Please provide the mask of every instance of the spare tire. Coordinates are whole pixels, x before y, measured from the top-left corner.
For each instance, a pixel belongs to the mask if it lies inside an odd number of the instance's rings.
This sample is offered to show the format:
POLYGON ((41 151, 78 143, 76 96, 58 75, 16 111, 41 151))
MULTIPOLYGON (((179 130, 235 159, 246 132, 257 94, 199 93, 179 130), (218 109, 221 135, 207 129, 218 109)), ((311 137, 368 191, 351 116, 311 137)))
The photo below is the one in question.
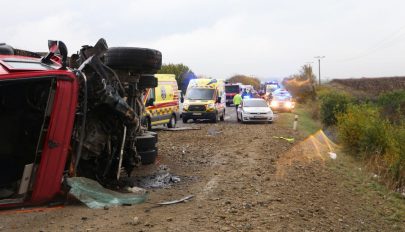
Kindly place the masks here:
POLYGON ((153 49, 142 48, 132 47, 110 47, 104 56, 104 63, 113 69, 120 70, 125 70, 132 71, 138 73, 142 73, 155 74, 161 68, 162 62, 162 56, 161 52, 153 49))
POLYGON ((157 141, 157 137, 154 136, 149 134, 144 134, 146 135, 138 136, 136 138, 136 150, 139 151, 145 151, 155 149, 157 141))
POLYGON ((144 165, 153 164, 155 161, 158 154, 158 149, 156 148, 153 150, 146 151, 140 152, 139 153, 139 154, 141 158, 141 163, 144 165))

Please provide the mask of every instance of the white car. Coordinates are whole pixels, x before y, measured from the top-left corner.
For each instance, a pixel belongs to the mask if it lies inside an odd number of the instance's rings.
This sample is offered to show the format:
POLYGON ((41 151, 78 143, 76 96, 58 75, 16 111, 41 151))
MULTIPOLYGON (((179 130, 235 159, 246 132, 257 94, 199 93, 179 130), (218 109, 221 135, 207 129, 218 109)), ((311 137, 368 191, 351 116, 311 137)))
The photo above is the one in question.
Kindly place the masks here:
POLYGON ((274 116, 272 111, 265 100, 260 98, 253 98, 249 99, 245 99, 243 100, 241 105, 239 105, 237 112, 237 120, 242 123, 247 122, 265 122, 272 123, 273 121, 274 116))

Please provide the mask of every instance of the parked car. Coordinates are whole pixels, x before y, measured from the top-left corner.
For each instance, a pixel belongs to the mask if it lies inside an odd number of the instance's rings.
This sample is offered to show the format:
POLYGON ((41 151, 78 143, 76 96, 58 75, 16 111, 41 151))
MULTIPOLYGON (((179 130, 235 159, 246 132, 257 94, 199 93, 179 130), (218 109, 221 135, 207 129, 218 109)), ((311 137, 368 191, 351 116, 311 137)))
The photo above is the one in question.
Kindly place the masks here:
POLYGON ((273 112, 272 111, 265 100, 260 98, 251 98, 249 99, 244 99, 238 109, 237 115, 237 119, 238 121, 243 123, 248 122, 265 122, 272 123, 274 118, 273 112))
POLYGON ((226 108, 226 103, 225 86, 223 80, 211 79, 194 79, 190 80, 184 100, 183 105, 182 119, 183 123, 187 123, 188 120, 191 119, 195 121, 199 119, 207 119, 212 121, 210 122, 216 123, 220 121, 224 121, 226 108))
POLYGON ((291 94, 287 91, 283 89, 280 89, 273 92, 273 96, 271 100, 270 106, 273 111, 284 112, 292 112, 292 111, 295 107, 295 103, 292 98, 291 94))

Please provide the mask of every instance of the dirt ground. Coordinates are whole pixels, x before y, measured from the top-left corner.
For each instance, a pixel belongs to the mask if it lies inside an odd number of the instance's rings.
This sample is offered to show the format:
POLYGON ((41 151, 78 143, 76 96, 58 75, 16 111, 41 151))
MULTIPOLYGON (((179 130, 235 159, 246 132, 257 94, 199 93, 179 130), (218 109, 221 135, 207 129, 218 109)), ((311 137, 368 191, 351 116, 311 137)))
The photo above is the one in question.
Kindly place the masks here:
POLYGON ((30 213, 5 213, 0 215, 0 231, 7 231, 405 231, 405 217, 399 220, 389 220, 389 216, 393 213, 392 206, 388 205, 386 196, 373 192, 366 197, 356 189, 356 185, 360 185, 342 171, 335 171, 347 167, 335 164, 340 159, 339 152, 336 160, 331 159, 327 152, 334 149, 333 144, 328 144, 321 134, 306 139, 292 129, 283 127, 276 122, 272 124, 238 124, 235 119, 233 109, 229 108, 227 121, 216 124, 206 123, 189 124, 194 127, 200 127, 202 130, 178 131, 158 131, 160 156, 156 164, 143 167, 138 173, 152 173, 161 165, 166 165, 172 174, 179 176, 181 181, 167 188, 149 189, 149 200, 141 205, 113 207, 108 209, 89 209, 80 204, 70 204, 63 208, 30 213), (170 200, 179 199, 189 195, 195 196, 185 203, 157 207, 153 203, 170 200), (295 141, 291 143, 285 140, 273 138, 273 136, 295 137, 295 141))

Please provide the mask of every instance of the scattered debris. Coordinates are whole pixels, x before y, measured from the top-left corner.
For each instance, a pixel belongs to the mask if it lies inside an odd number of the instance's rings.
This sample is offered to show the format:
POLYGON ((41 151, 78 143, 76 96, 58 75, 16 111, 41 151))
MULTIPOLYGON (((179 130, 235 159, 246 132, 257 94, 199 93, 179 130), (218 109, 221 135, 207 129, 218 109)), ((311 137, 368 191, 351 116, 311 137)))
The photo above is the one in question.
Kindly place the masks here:
POLYGON ((138 204, 144 202, 146 198, 147 194, 121 193, 106 189, 102 186, 96 181, 86 178, 80 177, 67 178, 67 183, 71 188, 69 192, 73 196, 90 208, 95 209, 100 209, 111 206, 122 205, 129 205, 138 204))
POLYGON ((168 131, 178 131, 193 130, 201 130, 201 128, 199 127, 178 127, 176 128, 164 128, 161 130, 168 131))
POLYGON ((212 127, 208 129, 208 135, 211 136, 215 136, 219 134, 223 133, 223 131, 219 131, 215 128, 212 128, 212 127))
POLYGON ((292 143, 296 140, 295 139, 291 137, 292 138, 288 138, 280 136, 281 137, 277 136, 273 136, 273 138, 286 140, 287 141, 291 143, 292 143))
POLYGON ((194 195, 189 195, 180 199, 171 201, 156 203, 158 205, 168 205, 175 204, 179 203, 186 202, 190 199, 194 197, 194 195))
POLYGON ((333 152, 328 152, 329 155, 331 159, 335 160, 337 158, 337 154, 333 152))
POLYGON ((129 180, 129 185, 134 186, 139 186, 142 188, 150 189, 151 188, 162 188, 167 187, 173 184, 181 181, 180 177, 170 174, 169 171, 170 171, 168 167, 164 165, 160 165, 158 170, 153 174, 149 176, 135 177, 131 177, 131 180, 129 180))

